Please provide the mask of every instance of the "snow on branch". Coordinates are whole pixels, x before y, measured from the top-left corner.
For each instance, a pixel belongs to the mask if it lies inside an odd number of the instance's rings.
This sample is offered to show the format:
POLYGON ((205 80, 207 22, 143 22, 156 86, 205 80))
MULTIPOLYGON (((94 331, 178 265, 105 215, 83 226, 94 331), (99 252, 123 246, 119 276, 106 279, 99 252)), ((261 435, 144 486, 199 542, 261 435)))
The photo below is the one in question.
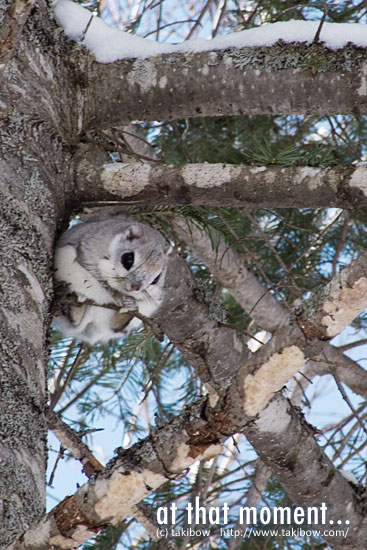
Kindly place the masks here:
POLYGON ((155 163, 113 163, 100 166, 95 156, 86 152, 78 169, 78 198, 84 201, 117 199, 139 203, 181 205, 231 206, 236 207, 250 206, 255 207, 309 207, 313 208, 334 207, 349 209, 367 205, 367 166, 361 165, 318 167, 231 165, 225 164, 205 164, 167 165, 155 163))
POLYGON ((83 126, 86 130, 90 127, 103 129, 136 121, 178 120, 189 117, 250 115, 260 114, 271 115, 300 114, 330 115, 335 114, 365 114, 367 110, 366 50, 349 47, 337 52, 326 49, 323 45, 283 44, 269 47, 234 49, 186 54, 182 53, 167 54, 146 59, 126 59, 107 64, 96 63, 91 55, 84 54, 79 66, 87 63, 85 95, 92 99, 87 104, 83 104, 83 126))
MULTIPOLYGON (((300 42, 312 45, 319 28, 319 21, 296 21, 280 22, 217 37, 211 40, 197 39, 192 39, 176 45, 157 42, 139 37, 108 26, 101 18, 92 16, 91 12, 77 4, 68 0, 58 0, 54 10, 56 18, 70 38, 81 43, 91 50, 99 63, 112 63, 118 60, 130 58, 138 58, 143 59, 164 54, 177 53, 191 53, 249 47, 271 46, 281 40, 285 43, 300 42)), ((367 46, 366 25, 356 23, 346 24, 323 23, 318 41, 324 43, 327 48, 336 50, 344 47, 349 43, 362 48, 367 46)))
POLYGON ((257 114, 301 114, 310 113, 323 115, 342 114, 364 114, 367 110, 366 38, 365 25, 353 24, 323 24, 319 41, 313 42, 319 23, 302 21, 275 24, 216 38, 212 41, 195 40, 176 46, 149 41, 109 27, 101 20, 79 6, 67 0, 59 0, 54 13, 69 37, 88 49, 73 47, 73 58, 76 68, 75 79, 84 76, 83 96, 89 101, 82 101, 81 131, 92 127, 101 129, 137 121, 175 120, 190 117, 257 114))

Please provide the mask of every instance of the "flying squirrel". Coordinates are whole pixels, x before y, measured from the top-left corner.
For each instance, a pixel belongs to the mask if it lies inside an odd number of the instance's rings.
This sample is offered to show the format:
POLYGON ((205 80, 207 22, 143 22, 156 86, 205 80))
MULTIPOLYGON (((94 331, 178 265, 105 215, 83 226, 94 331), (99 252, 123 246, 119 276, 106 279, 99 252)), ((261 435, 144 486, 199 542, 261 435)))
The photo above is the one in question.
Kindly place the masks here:
POLYGON ((160 233, 148 225, 136 221, 120 214, 107 219, 99 215, 89 217, 85 222, 73 226, 62 234, 56 245, 54 260, 54 277, 61 304, 61 311, 57 312, 54 318, 54 326, 66 336, 73 337, 92 344, 126 336, 142 322, 134 316, 134 310, 147 317, 151 317, 159 308, 163 300, 163 289, 169 254, 172 248, 160 233), (68 294, 76 298, 70 304, 66 298, 68 294))

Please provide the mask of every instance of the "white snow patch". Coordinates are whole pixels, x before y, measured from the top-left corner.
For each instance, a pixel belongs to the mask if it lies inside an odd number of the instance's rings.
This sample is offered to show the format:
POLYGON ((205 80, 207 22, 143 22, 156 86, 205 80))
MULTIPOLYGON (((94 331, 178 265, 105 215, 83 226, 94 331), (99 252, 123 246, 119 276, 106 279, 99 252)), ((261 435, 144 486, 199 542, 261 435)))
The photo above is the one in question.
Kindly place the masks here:
POLYGON ((28 280, 30 284, 29 292, 37 305, 42 306, 45 299, 45 296, 41 286, 38 281, 33 274, 29 272, 26 266, 18 263, 17 269, 25 275, 28 280))
POLYGON ((273 434, 284 432, 286 431, 291 420, 291 417, 288 412, 288 402, 283 397, 277 397, 269 403, 269 404, 265 409, 261 411, 259 417, 255 422, 260 431, 273 434))
POLYGON ((194 186, 200 188, 208 188, 219 187, 226 183, 230 182, 231 178, 231 173, 233 169, 231 166, 218 164, 214 165, 208 165, 202 164, 200 165, 186 165, 182 167, 181 172, 183 179, 188 186, 194 186))
MULTIPOLYGON (((287 43, 296 42, 312 42, 319 26, 319 21, 296 21, 280 22, 217 37, 211 40, 195 39, 176 45, 159 43, 130 34, 110 27, 99 17, 93 17, 87 32, 85 31, 92 16, 88 10, 68 0, 58 0, 54 10, 57 21, 64 30, 68 37, 84 45, 93 52, 98 62, 105 63, 110 63, 119 59, 134 58, 145 58, 170 53, 183 52, 187 53, 229 48, 268 46, 275 44, 280 39, 287 43)), ((363 24, 329 23, 324 23, 321 30, 320 41, 332 49, 342 48, 349 42, 359 47, 367 47, 367 26, 363 24)), ((215 57, 212 63, 216 63, 215 57)))
POLYGON ((155 69, 153 64, 148 61, 144 62, 139 59, 134 62, 132 69, 126 76, 128 83, 132 86, 138 84, 143 92, 149 92, 150 88, 156 86, 157 80, 157 72, 155 69))
POLYGON ((366 197, 367 195, 367 166, 363 165, 360 163, 354 172, 350 180, 350 184, 348 184, 352 187, 356 187, 361 190, 364 194, 366 197))
POLYGON ((266 171, 267 168, 264 166, 259 166, 255 167, 251 167, 250 169, 250 173, 252 174, 255 174, 261 172, 266 171))
POLYGON ((361 84, 357 91, 360 96, 366 96, 367 94, 367 64, 363 64, 361 72, 362 72, 361 80, 361 84))
POLYGON ((297 179, 298 179, 300 183, 304 183, 308 185, 308 187, 312 190, 317 189, 317 188, 319 184, 319 180, 320 168, 308 167, 303 167, 298 171, 298 175, 297 179), (307 180, 305 181, 302 180, 307 180))
POLYGON ((104 189, 113 193, 119 194, 122 197, 137 194, 145 188, 150 182, 150 176, 151 166, 148 164, 140 164, 136 165, 120 163, 111 163, 109 164, 105 164, 101 174, 101 179, 104 189))

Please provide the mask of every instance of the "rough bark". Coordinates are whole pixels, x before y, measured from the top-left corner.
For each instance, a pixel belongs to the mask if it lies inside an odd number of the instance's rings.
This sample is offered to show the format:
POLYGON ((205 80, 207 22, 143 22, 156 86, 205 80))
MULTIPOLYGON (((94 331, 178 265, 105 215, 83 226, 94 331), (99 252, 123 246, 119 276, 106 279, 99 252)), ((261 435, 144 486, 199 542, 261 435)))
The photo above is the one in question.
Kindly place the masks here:
MULTIPOLYGON (((246 258, 240 255, 225 243, 221 235, 211 228, 211 239, 205 231, 192 224, 189 226, 180 216, 174 216, 171 222, 175 231, 192 249, 205 264, 222 287, 227 289, 241 306, 254 321, 258 327, 270 333, 280 329, 289 322, 289 313, 246 267, 246 258)), ((317 375, 333 374, 355 392, 363 397, 367 397, 367 374, 365 370, 330 344, 326 344, 319 355, 313 361, 309 361, 303 372, 311 379, 317 375)), ((309 383, 307 379, 301 375, 296 377, 298 386, 293 401, 295 403, 300 394, 309 383)))
MULTIPOLYGON (((340 273, 307 304, 297 312, 292 322, 249 360, 243 368, 244 381, 237 378, 231 385, 229 392, 243 384, 245 392, 243 410, 248 415, 259 415, 256 421, 245 425, 243 430, 262 459, 271 467, 296 502, 306 505, 316 502, 325 502, 334 521, 348 519, 352 533, 347 542, 330 538, 333 548, 354 548, 361 544, 364 518, 357 497, 316 443, 311 429, 299 416, 285 400, 279 397, 269 403, 269 399, 303 363, 308 355, 317 354, 334 332, 336 325, 341 329, 340 321, 350 322, 350 313, 356 316, 365 304, 364 291, 360 294, 365 279, 366 255, 340 273), (297 429, 292 425, 297 422, 297 429)), ((174 319, 175 313, 166 311, 162 314, 167 332, 175 342, 174 329, 176 323, 174 319)), ((179 285, 173 273, 182 273, 177 267, 172 273, 172 285, 179 285)), ((238 413, 232 411, 225 420, 238 419, 238 413)), ((184 293, 190 304, 190 296, 185 288, 184 293)), ((194 311, 188 307, 188 311, 191 319, 194 311)), ((225 425, 227 430, 236 421, 225 425)), ((230 404, 236 409, 235 398, 230 404)), ((226 409, 221 403, 220 408, 222 412, 226 409)), ((215 403, 214 395, 210 402, 215 403)))
POLYGON ((239 366, 243 364, 248 360, 250 353, 242 340, 237 336, 236 331, 223 325, 209 312, 207 304, 185 262, 179 256, 171 257, 165 281, 165 301, 156 318, 161 328, 195 367, 202 380, 206 385, 209 393, 216 393, 230 384, 231 378, 236 372, 239 366), (228 350, 232 351, 228 355, 228 350))
POLYGON ((327 522, 324 529, 331 529, 339 520, 344 528, 349 527, 348 537, 324 536, 334 550, 354 550, 363 546, 363 532, 366 527, 366 520, 361 502, 351 486, 346 481, 342 474, 336 470, 329 458, 321 451, 314 436, 313 429, 303 420, 299 416, 287 401, 279 397, 274 399, 254 423, 246 426, 245 433, 263 461, 275 474, 293 500, 304 506, 315 506, 325 503, 327 510, 327 522))
POLYGON ((76 548, 109 524, 118 525, 128 516, 133 514, 139 501, 168 480, 174 479, 198 459, 209 459, 219 454, 223 437, 207 430, 206 438, 203 432, 211 426, 205 420, 205 400, 188 407, 181 416, 171 423, 154 430, 150 437, 142 441, 125 451, 121 450, 118 456, 111 461, 104 470, 83 486, 73 495, 65 499, 22 537, 9 547, 9 550, 48 550, 51 546, 56 549, 71 549, 76 548))
MULTIPOLYGON (((173 479, 198 459, 204 460, 215 456, 221 451, 221 443, 225 436, 238 430, 240 425, 231 423, 228 412, 233 403, 228 400, 225 411, 221 402, 213 410, 203 401, 190 406, 182 415, 171 423, 154 430, 150 437, 138 443, 128 450, 121 450, 118 457, 112 460, 103 472, 79 489, 75 495, 68 497, 23 536, 8 548, 12 550, 47 550, 51 543, 54 549, 76 548, 86 540, 109 524, 117 525, 128 516, 134 513, 136 504, 150 492, 166 481, 173 479)), ((327 528, 330 521, 347 520, 351 533, 347 541, 330 537, 335 549, 353 549, 362 543, 366 520, 353 489, 322 452, 318 446, 311 428, 283 397, 277 396, 259 416, 255 422, 242 418, 243 431, 268 465, 272 468, 298 504, 314 506, 324 504, 327 509, 327 528)))
POLYGON ((281 115, 290 113, 335 114, 365 114, 367 108, 366 93, 365 50, 351 46, 335 51, 329 50, 322 45, 288 44, 279 43, 271 47, 247 48, 230 48, 215 51, 166 54, 146 59, 125 59, 107 64, 96 63, 93 54, 82 50, 78 45, 74 45, 72 69, 78 79, 83 78, 86 100, 81 104, 83 116, 83 128, 105 128, 137 120, 171 120, 188 117, 257 114, 281 115), (225 90, 225 94, 218 93, 218 90, 225 90))
MULTIPOLYGON (((334 327, 323 310, 324 304, 337 303, 343 310, 345 291, 352 292, 356 284, 358 289, 364 274, 366 258, 362 257, 333 279, 298 317, 302 322, 303 330, 293 328, 291 345, 284 340, 289 336, 289 331, 264 346, 239 370, 232 371, 232 380, 225 381, 219 367, 227 367, 229 343, 237 354, 237 367, 240 363, 241 348, 234 349, 232 331, 208 319, 208 311, 205 305, 197 301, 194 284, 185 264, 178 258, 171 258, 167 279, 167 304, 157 317, 161 325, 175 344, 183 350, 211 390, 208 404, 199 403, 188 413, 162 429, 157 437, 149 438, 121 454, 121 460, 114 460, 107 470, 99 474, 72 497, 68 498, 15 544, 11 546, 12 550, 27 550, 37 543, 39 549, 46 548, 50 540, 54 546, 61 548, 75 547, 110 522, 116 524, 133 512, 135 505, 151 490, 161 485, 171 473, 176 474, 188 466, 197 458, 211 457, 220 452, 220 444, 226 436, 242 430, 266 464, 273 470, 297 503, 305 505, 324 502, 329 510, 329 518, 335 521, 343 517, 341 510, 346 508, 352 534, 348 541, 349 546, 340 546, 346 542, 333 538, 333 548, 352 548, 360 543, 365 520, 357 503, 357 497, 349 484, 337 471, 317 444, 312 431, 295 409, 281 396, 271 399, 291 375, 298 360, 304 361, 306 351, 316 350, 325 343, 324 335, 334 327), (204 331, 191 324, 196 319, 200 322, 207 321, 204 331), (309 330, 312 325, 318 330, 309 330)), ((225 376, 229 377, 234 366, 229 365, 225 376)))
POLYGON ((0 90, 0 282, 1 291, 0 324, 1 329, 0 348, 0 454, 1 458, 0 487, 0 547, 5 548, 18 532, 26 530, 32 521, 43 513, 45 500, 46 432, 45 408, 46 402, 47 335, 50 320, 47 307, 52 298, 52 271, 53 239, 59 218, 65 211, 64 190, 70 180, 70 173, 67 160, 71 156, 63 148, 54 122, 59 119, 61 105, 64 99, 62 81, 68 82, 67 71, 62 72, 58 59, 63 48, 52 34, 53 25, 42 6, 29 19, 19 42, 7 64, 0 90), (50 49, 50 39, 55 38, 54 49, 50 49))
MULTIPOLYGON (((120 452, 118 457, 112 460, 105 470, 80 488, 75 495, 68 497, 16 542, 10 546, 8 550, 47 550, 51 543, 55 549, 74 549, 110 523, 116 525, 134 512, 135 506, 143 497, 166 481, 171 480, 198 459, 208 459, 220 453, 223 437, 220 433, 223 426, 223 409, 221 405, 212 411, 202 402, 194 405, 178 419, 158 429, 148 438, 138 443, 128 450, 120 452)), ((330 537, 330 542, 336 550, 352 550, 363 547, 366 520, 356 494, 351 486, 319 448, 310 427, 285 399, 279 396, 272 401, 255 422, 244 422, 244 433, 258 450, 265 463, 273 470, 298 504, 314 506, 324 503, 327 509, 327 523, 325 527, 330 527, 330 521, 347 520, 350 532, 347 540, 330 537)), ((237 430, 238 426, 227 424, 226 431, 237 430)))
POLYGON ((255 322, 257 326, 269 332, 274 332, 286 323, 289 313, 282 305, 259 281, 254 274, 247 269, 245 255, 241 256, 227 244, 219 232, 211 228, 209 236, 205 231, 193 224, 188 225, 184 218, 173 216, 171 223, 174 230, 180 238, 184 240, 193 251, 204 263, 213 275, 214 279, 231 294, 246 312, 255 322))
POLYGON ((85 151, 78 167, 76 197, 80 200, 120 200, 133 203, 137 202, 154 204, 224 206, 241 207, 309 207, 313 208, 336 207, 347 209, 367 206, 367 167, 363 165, 323 167, 263 166, 215 164, 199 164, 169 165, 141 163, 111 164, 99 164, 94 152, 85 151), (94 188, 91 194, 91 182, 94 188))
POLYGON ((166 293, 167 299, 157 318, 163 330, 197 369, 202 379, 217 393, 230 384, 230 379, 235 375, 239 365, 243 364, 244 388, 245 392, 244 411, 250 416, 255 416, 266 407, 271 398, 304 364, 307 360, 317 358, 331 338, 337 334, 367 307, 367 254, 363 254, 349 266, 345 268, 301 306, 295 308, 284 325, 275 334, 271 340, 246 360, 247 353, 243 348, 243 344, 236 336, 235 331, 221 326, 217 321, 208 319, 205 305, 198 307, 196 288, 184 262, 178 258, 172 259, 169 265, 166 281, 166 293))
POLYGON ((7 63, 17 45, 17 43, 20 38, 23 27, 36 0, 12 0, 7 7, 0 30, 0 80, 7 63))

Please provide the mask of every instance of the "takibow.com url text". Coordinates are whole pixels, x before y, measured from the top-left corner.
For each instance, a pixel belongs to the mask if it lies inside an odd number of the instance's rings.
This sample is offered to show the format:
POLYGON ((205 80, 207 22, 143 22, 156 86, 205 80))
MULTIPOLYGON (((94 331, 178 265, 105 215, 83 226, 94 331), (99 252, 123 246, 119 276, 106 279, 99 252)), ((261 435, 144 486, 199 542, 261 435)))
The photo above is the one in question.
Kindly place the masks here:
MULTIPOLYGON (((289 537, 300 540, 306 537, 342 537, 346 538, 348 534, 349 528, 343 529, 325 529, 321 530, 313 529, 291 528, 267 529, 247 527, 245 529, 231 528, 220 528, 220 536, 227 538, 233 537, 234 538, 267 537, 271 536, 276 537, 289 537)), ((156 533, 158 538, 169 537, 185 537, 192 536, 201 537, 210 536, 210 529, 204 528, 195 528, 190 527, 186 528, 158 528, 156 533)))
POLYGON ((265 537, 274 536, 289 537, 297 539, 303 539, 310 536, 319 537, 342 537, 346 538, 348 534, 349 528, 343 529, 326 529, 322 530, 312 529, 291 528, 265 529, 248 527, 244 529, 225 528, 221 529, 220 535, 224 537, 231 537, 235 538, 239 537, 244 538, 248 538, 252 536, 257 537, 265 537))

